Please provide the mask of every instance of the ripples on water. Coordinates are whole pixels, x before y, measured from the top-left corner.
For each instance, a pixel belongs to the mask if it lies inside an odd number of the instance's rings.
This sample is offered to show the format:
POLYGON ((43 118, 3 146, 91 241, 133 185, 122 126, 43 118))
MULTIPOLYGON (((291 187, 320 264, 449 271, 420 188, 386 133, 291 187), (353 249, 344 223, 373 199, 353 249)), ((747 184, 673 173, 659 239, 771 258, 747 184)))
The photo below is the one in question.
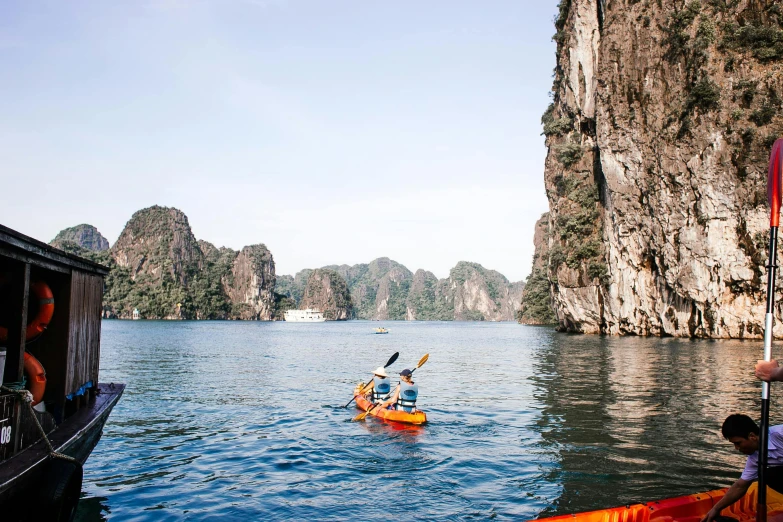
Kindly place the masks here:
MULTIPOLYGON (((101 381, 127 382, 126 392, 107 423, 102 440, 88 461, 77 520, 340 519, 524 519, 652 500, 728 486, 738 476, 745 459, 720 437, 719 426, 728 413, 743 412, 757 417, 760 387, 750 375, 762 349, 760 342, 704 341, 566 335, 511 323, 391 323, 363 322, 308 324, 232 322, 103 322, 101 381), (349 421, 358 410, 341 408, 356 384, 397 350, 401 356, 390 374, 412 366, 427 352, 431 358, 414 376, 421 388, 419 402, 431 421, 424 427, 403 427, 369 418, 360 424, 349 421), (378 324, 390 329, 388 336, 370 333, 378 324)), ((773 387, 773 424, 782 419, 773 387)))

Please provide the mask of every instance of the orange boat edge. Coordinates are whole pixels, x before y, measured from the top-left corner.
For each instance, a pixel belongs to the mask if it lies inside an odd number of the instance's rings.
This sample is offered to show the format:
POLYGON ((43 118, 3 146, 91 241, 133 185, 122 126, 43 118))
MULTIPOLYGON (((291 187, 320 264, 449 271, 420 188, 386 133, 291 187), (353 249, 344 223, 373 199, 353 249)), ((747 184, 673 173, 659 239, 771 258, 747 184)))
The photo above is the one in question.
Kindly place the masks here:
MULTIPOLYGON (((426 414, 422 411, 418 410, 412 413, 401 411, 385 409, 377 409, 369 414, 383 420, 416 425, 420 425, 427 422, 426 414)), ((356 405, 361 411, 366 411, 374 405, 362 395, 359 395, 363 386, 361 384, 356 387, 354 391, 356 405)))
MULTIPOLYGON (((699 522, 726 492, 727 488, 712 491, 622 507, 537 519, 537 521, 560 522, 699 522)), ((757 483, 753 483, 742 499, 721 511, 721 517, 730 517, 740 522, 756 522, 757 483)), ((767 522, 783 522, 783 495, 767 488, 767 522)))

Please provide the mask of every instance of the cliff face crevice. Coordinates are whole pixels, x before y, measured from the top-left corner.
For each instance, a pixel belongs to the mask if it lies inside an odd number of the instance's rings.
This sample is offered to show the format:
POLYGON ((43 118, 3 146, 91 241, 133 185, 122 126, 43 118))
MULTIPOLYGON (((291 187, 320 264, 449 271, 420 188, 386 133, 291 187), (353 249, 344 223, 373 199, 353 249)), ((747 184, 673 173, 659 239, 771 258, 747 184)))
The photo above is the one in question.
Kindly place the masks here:
POLYGON ((548 147, 545 180, 550 207, 547 270, 553 304, 561 329, 591 333, 717 337, 759 337, 763 331, 767 214, 765 206, 766 163, 773 140, 782 135, 781 98, 783 91, 783 10, 773 1, 706 2, 670 0, 602 3, 591 0, 561 1, 557 27, 558 57, 552 104, 542 119, 548 147))

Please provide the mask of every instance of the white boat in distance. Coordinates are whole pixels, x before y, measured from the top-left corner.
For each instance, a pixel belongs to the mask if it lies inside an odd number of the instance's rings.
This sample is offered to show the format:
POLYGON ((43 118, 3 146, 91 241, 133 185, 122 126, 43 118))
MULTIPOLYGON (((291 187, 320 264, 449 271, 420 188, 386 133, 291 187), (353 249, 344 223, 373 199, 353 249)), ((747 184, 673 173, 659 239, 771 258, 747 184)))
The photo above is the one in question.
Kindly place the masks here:
POLYGON ((285 322, 323 322, 326 320, 321 312, 316 309, 306 309, 304 310, 289 310, 285 311, 284 316, 285 322))

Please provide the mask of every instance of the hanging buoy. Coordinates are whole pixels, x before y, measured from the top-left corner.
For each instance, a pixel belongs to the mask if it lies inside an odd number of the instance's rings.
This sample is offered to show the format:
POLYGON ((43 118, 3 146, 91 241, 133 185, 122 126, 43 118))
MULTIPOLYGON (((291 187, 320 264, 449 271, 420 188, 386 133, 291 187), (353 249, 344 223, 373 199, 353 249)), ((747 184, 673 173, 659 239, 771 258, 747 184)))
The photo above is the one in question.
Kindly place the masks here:
POLYGON ((24 371, 28 379, 27 388, 33 396, 32 406, 35 406, 42 401, 46 386, 46 377, 44 368, 38 360, 31 354, 24 352, 24 371))
MULTIPOLYGON (((38 306, 38 311, 35 317, 28 322, 26 333, 26 343, 39 336, 47 327, 53 316, 54 310, 54 297, 52 292, 48 285, 42 281, 35 281, 30 284, 31 299, 37 300, 38 306)), ((6 327, 0 325, 0 342, 7 342, 8 332, 6 327)), ((4 281, 0 280, 0 284, 4 281)))

